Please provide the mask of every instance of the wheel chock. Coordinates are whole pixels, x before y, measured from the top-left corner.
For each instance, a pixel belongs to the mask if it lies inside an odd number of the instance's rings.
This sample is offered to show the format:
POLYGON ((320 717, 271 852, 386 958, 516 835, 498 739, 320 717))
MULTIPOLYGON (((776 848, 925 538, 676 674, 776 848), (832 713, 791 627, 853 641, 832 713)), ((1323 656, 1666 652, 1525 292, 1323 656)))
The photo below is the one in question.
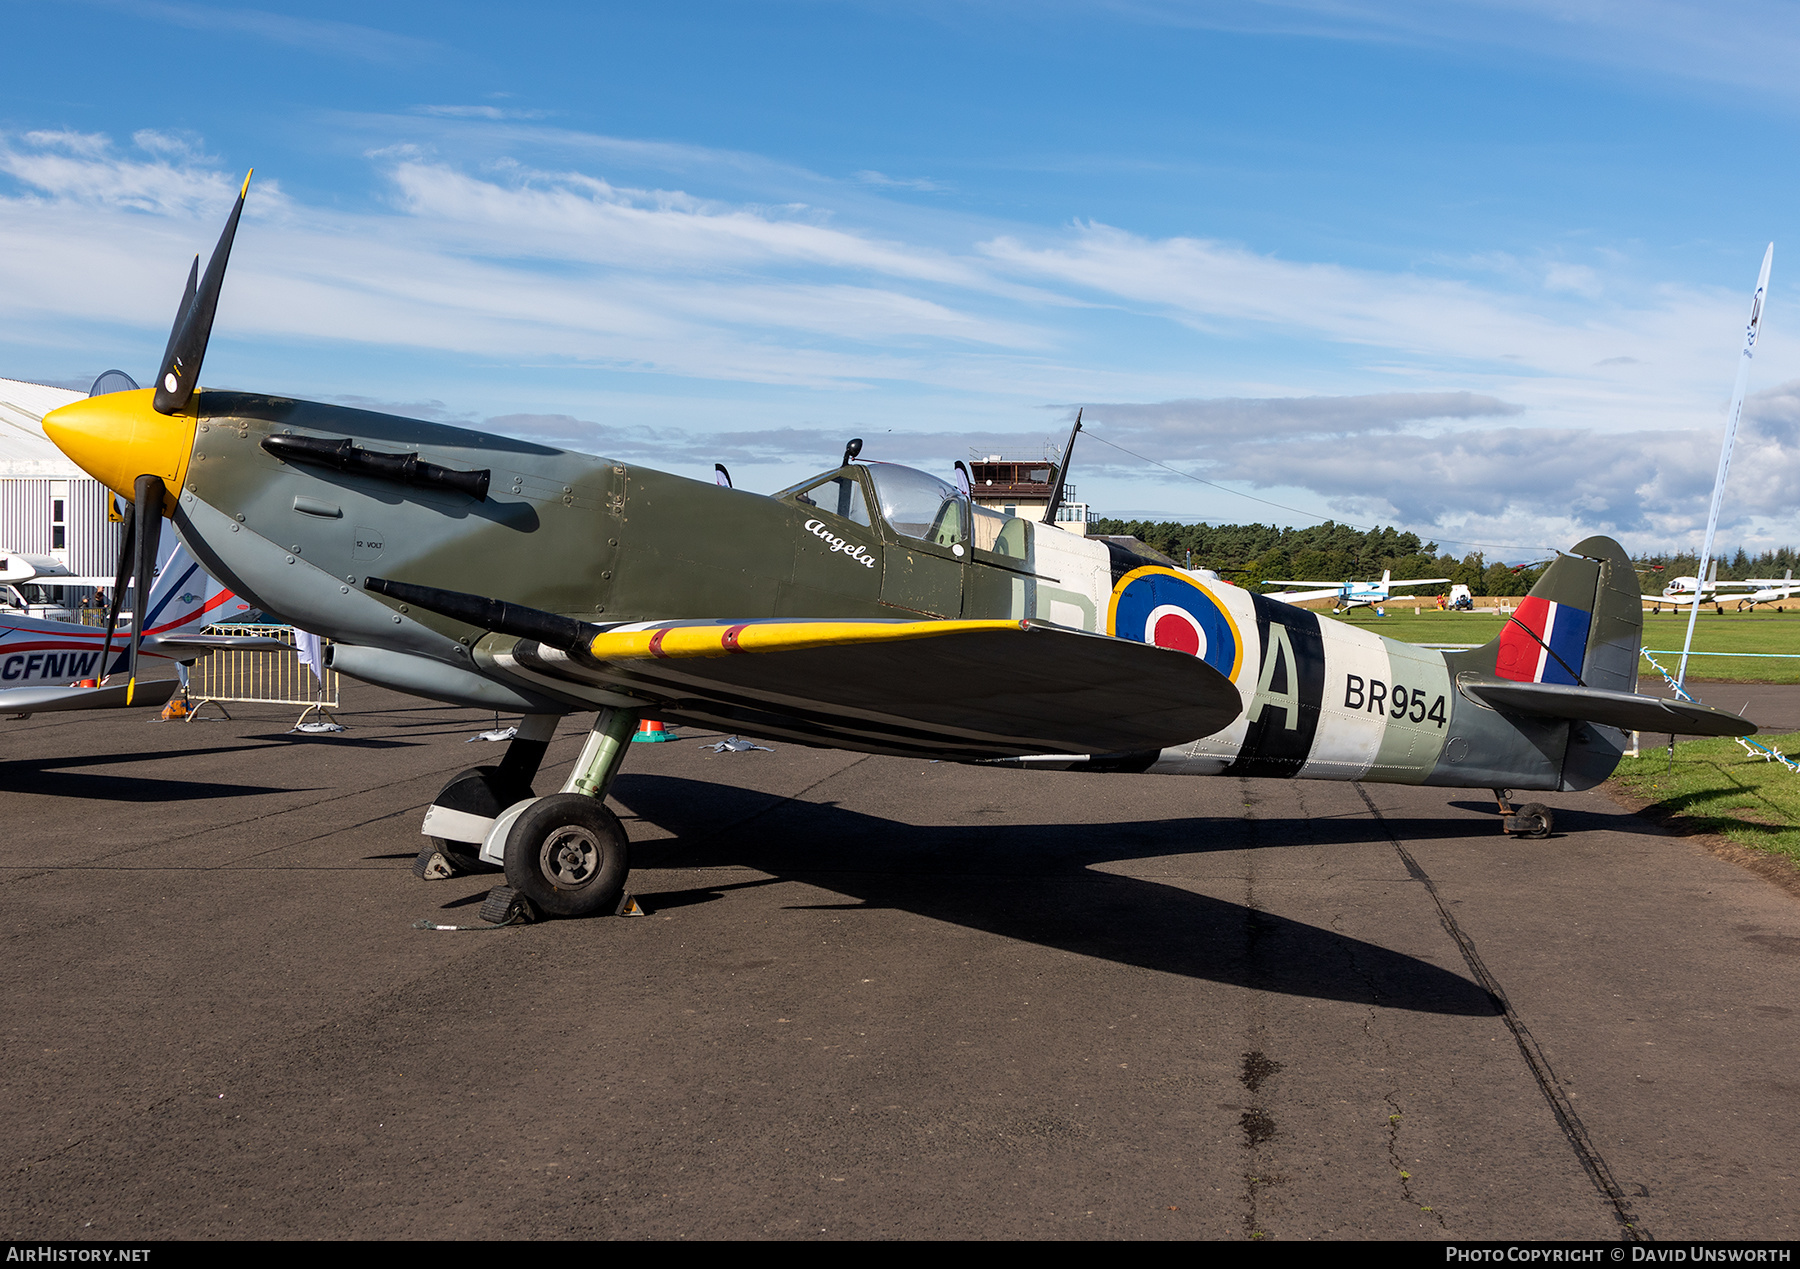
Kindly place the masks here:
POLYGON ((528 898, 510 886, 498 886, 491 890, 484 901, 479 913, 481 919, 495 925, 521 924, 535 922, 539 915, 528 898))
POLYGON ((649 915, 631 894, 627 893, 622 896, 619 904, 615 911, 615 915, 621 917, 643 917, 649 915))
POLYGON ((452 878, 459 875, 459 870, 447 860, 443 854, 434 847, 428 845, 420 851, 412 867, 413 875, 422 880, 432 881, 452 878))

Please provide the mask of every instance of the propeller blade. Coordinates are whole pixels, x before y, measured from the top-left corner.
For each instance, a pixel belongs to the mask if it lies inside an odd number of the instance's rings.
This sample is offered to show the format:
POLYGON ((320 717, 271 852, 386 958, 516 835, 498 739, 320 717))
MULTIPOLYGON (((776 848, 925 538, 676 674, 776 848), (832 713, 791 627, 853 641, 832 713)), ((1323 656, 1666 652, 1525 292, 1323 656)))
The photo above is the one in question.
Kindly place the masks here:
POLYGON ((162 414, 175 414, 185 410, 195 390, 210 335, 229 254, 250 183, 248 174, 198 288, 193 270, 158 373, 152 405, 162 414))
POLYGON ((115 584, 109 606, 106 634, 98 669, 98 679, 103 680, 109 672, 110 649, 121 607, 131 573, 134 551, 136 524, 136 517, 134 513, 125 519, 115 576, 115 584))
POLYGON ((155 571, 162 523, 165 487, 159 476, 140 475, 134 485, 136 516, 136 588, 133 629, 130 636, 126 704, 131 705, 134 693, 141 639, 149 617, 148 602, 155 571))
MULTIPOLYGON (((182 300, 179 305, 159 367, 165 370, 174 362, 180 347, 181 337, 189 315, 194 306, 198 288, 200 259, 197 253, 193 260, 182 300)), ((158 382, 163 377, 159 373, 158 382)))

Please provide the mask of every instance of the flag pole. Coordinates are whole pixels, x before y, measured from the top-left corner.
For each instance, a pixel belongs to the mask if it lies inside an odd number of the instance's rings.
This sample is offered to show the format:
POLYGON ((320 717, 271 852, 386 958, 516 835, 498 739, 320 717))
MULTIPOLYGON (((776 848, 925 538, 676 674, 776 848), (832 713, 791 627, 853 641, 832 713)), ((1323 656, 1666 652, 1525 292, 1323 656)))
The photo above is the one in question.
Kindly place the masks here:
POLYGON ((1764 301, 1772 263, 1773 242, 1766 249, 1753 298, 1726 423, 1713 494, 1696 577, 1696 588, 1675 685, 1678 691, 1682 690, 1697 617, 1706 586, 1707 574, 1736 432, 1747 384, 1748 375, 1760 329, 1764 301))

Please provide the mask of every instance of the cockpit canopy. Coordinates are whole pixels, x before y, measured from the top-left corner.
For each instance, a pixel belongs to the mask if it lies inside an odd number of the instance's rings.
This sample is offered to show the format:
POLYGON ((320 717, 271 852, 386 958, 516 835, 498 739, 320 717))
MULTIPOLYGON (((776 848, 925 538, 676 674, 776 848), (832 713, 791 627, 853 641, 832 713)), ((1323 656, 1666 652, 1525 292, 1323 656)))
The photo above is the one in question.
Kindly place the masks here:
POLYGON ((903 465, 883 462, 857 462, 831 473, 809 479, 774 496, 825 511, 858 525, 871 526, 868 498, 872 496, 878 517, 898 536, 949 548, 970 545, 987 552, 1023 559, 1026 553, 1025 522, 976 505, 958 488, 926 472, 903 465))

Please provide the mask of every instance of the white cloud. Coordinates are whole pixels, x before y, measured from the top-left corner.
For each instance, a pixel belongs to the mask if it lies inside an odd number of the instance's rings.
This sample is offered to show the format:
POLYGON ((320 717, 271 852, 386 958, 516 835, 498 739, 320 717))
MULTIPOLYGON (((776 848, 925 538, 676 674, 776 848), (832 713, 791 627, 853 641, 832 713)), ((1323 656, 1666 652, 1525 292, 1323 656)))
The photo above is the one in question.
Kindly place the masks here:
MULTIPOLYGON (((1450 537, 1517 543, 1522 533, 1549 547, 1597 532, 1645 543, 1698 545, 1711 493, 1721 431, 1711 428, 1601 432, 1590 428, 1504 426, 1415 428, 1420 420, 1517 416, 1518 411, 1488 397, 1446 401, 1435 394, 1296 401, 1202 401, 1090 407, 1098 436, 1188 457, 1181 469, 1206 481, 1309 498, 1320 513, 1363 524, 1394 523, 1450 537)), ((1800 379, 1747 397, 1721 523, 1722 540, 1760 548, 1792 542, 1792 511, 1800 481, 1800 379)), ((1083 453, 1083 466, 1111 471, 1130 470, 1129 456, 1090 449, 1083 453)), ((1231 513, 1254 519, 1255 502, 1233 503, 1231 513)), ((1162 471, 1156 478, 1179 482, 1180 476, 1162 471)))
POLYGON ((1800 12, 1784 0, 1746 0, 1726 6, 1699 0, 1186 0, 1111 0, 1100 7, 1145 22, 1247 33, 1410 44, 1458 51, 1475 59, 1505 58, 1521 52, 1551 60, 1655 73, 1668 79, 1793 100, 1800 88, 1792 67, 1800 63, 1800 12))
POLYGON ((437 117, 458 119, 509 120, 532 120, 548 117, 550 112, 542 110, 506 108, 480 105, 421 105, 414 108, 417 113, 437 117))
POLYGON ((1086 405, 1084 418, 1108 424, 1110 434, 1134 446, 1153 446, 1160 458, 1182 458, 1206 455, 1217 444, 1251 436, 1262 442, 1351 437, 1360 438, 1393 433, 1420 423, 1439 420, 1465 420, 1518 416, 1525 408, 1487 395, 1464 392, 1431 392, 1275 399, 1201 399, 1148 403, 1094 403, 1086 405))
POLYGON ((856 173, 856 180, 863 184, 882 188, 909 189, 924 192, 944 191, 948 186, 926 178, 894 178, 873 170, 864 170, 856 173))
MULTIPOLYGON (((935 412, 882 406, 894 456, 962 457, 971 443, 1014 447, 1004 426, 1054 402, 1092 401, 1089 418, 1122 442, 1220 481, 1309 492, 1345 518, 1398 519, 1415 529, 1477 521, 1683 533, 1693 483, 1712 471, 1702 437, 1719 417, 1746 298, 1639 282, 1648 266, 1595 251, 1580 261, 1433 261, 1431 273, 1359 269, 1195 237, 1150 238, 1092 222, 1054 230, 988 226, 914 207, 887 217, 878 233, 831 201, 831 183, 814 180, 806 203, 723 198, 708 181, 632 186, 609 178, 607 158, 629 144, 597 137, 586 156, 551 168, 502 156, 456 162, 440 139, 372 148, 367 172, 387 197, 361 209, 307 204, 259 181, 241 231, 218 329, 228 339, 289 348, 294 363, 318 364, 318 345, 381 347, 497 368, 581 367, 681 385, 704 381, 784 390, 955 402, 964 431, 948 432, 935 412)), ((190 254, 209 251, 240 180, 194 138, 145 129, 126 150, 102 136, 65 131, 0 137, 0 286, 8 296, 0 333, 19 347, 87 347, 95 330, 135 326, 151 357, 161 344, 190 254)), ((1743 498, 1732 514, 1783 519, 1800 410, 1787 389, 1746 412, 1743 498)), ((706 436, 757 463, 825 452, 861 423, 716 434, 685 426, 619 435, 648 457, 709 450, 706 436)), ((1759 352, 1758 380, 1800 377, 1778 338, 1759 352)), ((654 152, 669 164, 728 165, 743 158, 676 148, 654 152)), ((521 413, 583 432, 570 401, 521 413)), ((332 391, 383 392, 380 379, 332 380, 332 391)), ((1096 458, 1111 480, 1160 476, 1096 458)), ((508 136, 524 124, 469 124, 508 136)))
POLYGON ((304 18, 235 6, 218 7, 161 0, 93 0, 99 4, 156 22, 212 33, 227 32, 335 58, 380 63, 441 57, 445 49, 435 42, 355 24, 324 19, 304 18))

